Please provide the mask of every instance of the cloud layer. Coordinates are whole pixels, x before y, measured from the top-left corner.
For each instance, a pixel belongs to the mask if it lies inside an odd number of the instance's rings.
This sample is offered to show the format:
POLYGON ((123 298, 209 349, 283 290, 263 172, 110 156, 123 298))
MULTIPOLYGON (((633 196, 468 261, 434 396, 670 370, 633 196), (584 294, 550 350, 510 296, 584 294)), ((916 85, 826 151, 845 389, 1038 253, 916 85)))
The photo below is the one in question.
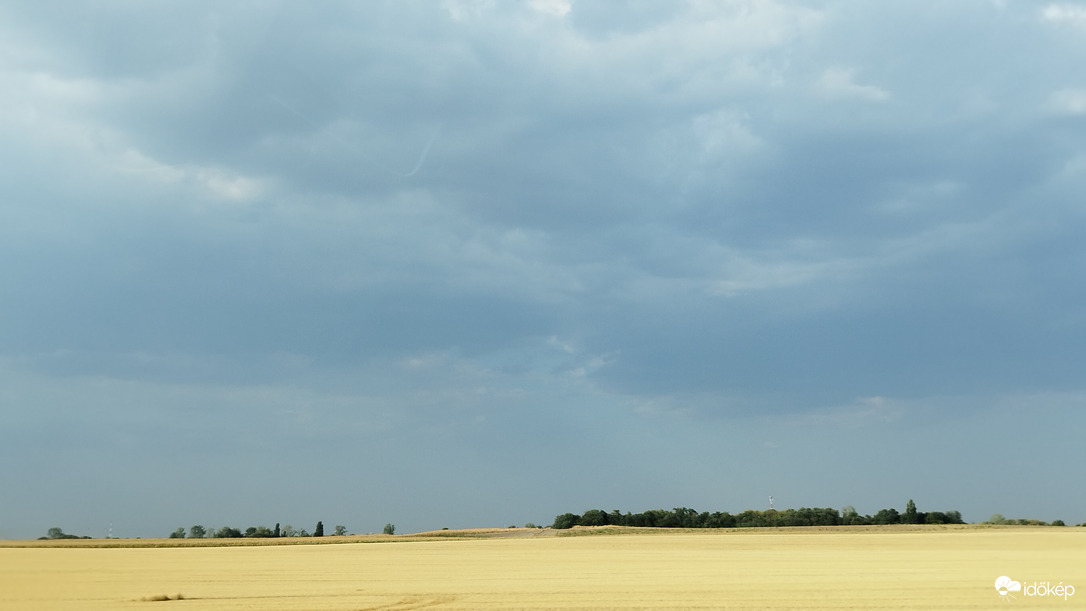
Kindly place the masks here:
POLYGON ((1083 458, 1069 432, 1083 425, 1084 298, 1081 194, 1086 184, 1083 7, 1073 3, 891 3, 736 1, 613 6, 569 1, 502 3, 450 0, 440 3, 237 4, 27 4, 0 8, 0 162, 0 405, 5 489, 22 491, 5 505, 2 536, 32 536, 54 525, 95 535, 111 520, 138 536, 162 535, 185 523, 330 522, 365 532, 393 520, 401 530, 543 521, 567 510, 688 506, 725 511, 759 507, 770 493, 784 506, 856 506, 862 513, 916 499, 922 509, 1083 521, 1081 491, 1034 498, 989 482, 982 473, 1052 476, 1083 458), (142 490, 159 485, 171 492, 150 500, 142 490))

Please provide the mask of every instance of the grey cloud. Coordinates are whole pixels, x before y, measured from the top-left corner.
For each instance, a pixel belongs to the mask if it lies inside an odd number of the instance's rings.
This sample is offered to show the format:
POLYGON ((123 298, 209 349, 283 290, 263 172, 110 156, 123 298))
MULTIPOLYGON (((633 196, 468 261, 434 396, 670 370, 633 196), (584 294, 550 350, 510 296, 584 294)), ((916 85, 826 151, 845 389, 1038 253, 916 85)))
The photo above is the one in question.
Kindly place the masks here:
MULTIPOLYGON (((686 445, 705 464, 785 446, 758 476, 818 496, 816 486, 788 478, 782 465, 820 450, 780 423, 813 415, 841 452, 817 454, 826 463, 895 442, 912 416, 955 413, 947 427, 981 457, 996 451, 974 436, 1004 397, 1078 393, 1082 338, 1078 201, 1086 175, 1075 79, 1084 47, 1075 27, 1028 6, 913 2, 892 5, 768 2, 610 6, 575 2, 564 16, 517 4, 140 5, 5 7, 0 136, 0 348, 6 386, 0 407, 36 474, 63 464, 27 447, 61 422, 71 459, 141 477, 134 455, 165 470, 210 469, 212 455, 237 472, 273 471, 220 509, 244 513, 249 498, 287 503, 262 485, 324 470, 315 448, 327 448, 332 460, 397 466, 364 476, 391 499, 364 502, 372 512, 423 504, 427 487, 456 495, 441 479, 473 470, 501 481, 517 469, 543 474, 547 495, 520 488, 511 506, 576 511, 587 493, 640 510, 700 484, 708 469, 685 478, 654 464, 612 491, 599 491, 577 468, 601 460, 615 466, 686 445), (884 397, 901 417, 864 422, 870 443, 834 428, 856 411, 857 397, 884 397), (188 418, 164 444, 177 459, 123 439, 163 431, 188 418), (79 437, 81 427, 108 435, 109 448, 79 437), (440 465, 418 457, 432 447, 440 465)), ((733 496, 690 495, 723 510, 764 497, 758 481, 713 474, 733 496)), ((500 493, 485 477, 471 477, 477 498, 446 505, 463 517, 500 493)), ((203 498, 215 498, 231 479, 205 472, 184 476, 203 498)), ((826 499, 829 504, 879 503, 890 482, 864 499, 826 499)), ((908 428, 910 443, 940 438, 936 431, 908 428)), ((931 494, 951 499, 950 481, 930 484, 931 494)), ((846 495, 847 482, 826 478, 827 489, 846 495)), ((893 486, 921 485, 899 472, 893 486)), ((418 524, 437 518, 412 508, 418 524)), ((359 499, 326 497, 340 508, 359 499)), ((849 481, 874 477, 860 466, 849 481)))

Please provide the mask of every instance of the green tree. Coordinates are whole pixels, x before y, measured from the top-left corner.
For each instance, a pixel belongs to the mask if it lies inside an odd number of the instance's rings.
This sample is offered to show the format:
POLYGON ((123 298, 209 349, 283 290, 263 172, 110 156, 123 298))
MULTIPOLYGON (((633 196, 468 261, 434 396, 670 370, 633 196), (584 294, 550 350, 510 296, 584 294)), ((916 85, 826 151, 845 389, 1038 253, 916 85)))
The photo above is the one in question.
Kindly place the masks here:
POLYGON ((712 512, 707 518, 704 525, 708 528, 730 528, 735 526, 735 518, 726 512, 712 512))
POLYGON ((584 513, 578 522, 581 526, 600 526, 608 524, 608 519, 607 515, 603 510, 595 509, 591 509, 584 513))
POLYGON ((217 538, 241 538, 243 535, 239 529, 225 526, 216 531, 215 536, 217 538))
POLYGON ((947 513, 936 511, 919 514, 923 519, 922 523, 929 524, 950 524, 959 523, 955 518, 947 513))
POLYGON ((314 537, 324 537, 324 529, 322 521, 318 521, 316 525, 315 530, 313 534, 314 537))
POLYGON ((766 516, 762 511, 748 509, 744 511, 736 516, 736 525, 740 527, 758 527, 767 526, 766 516))
POLYGON ((695 509, 683 507, 674 508, 673 513, 678 527, 691 528, 695 528, 699 526, 699 517, 700 515, 695 509))
POLYGON ((383 529, 383 533, 387 535, 395 535, 395 525, 387 522, 383 529))
POLYGON ((281 535, 280 524, 277 522, 275 525, 272 536, 275 538, 279 538, 281 535))
POLYGON ((905 524, 918 524, 920 521, 914 501, 909 499, 904 513, 901 517, 901 522, 905 524))
POLYGON ((273 531, 264 526, 248 527, 244 534, 245 537, 252 538, 271 538, 273 535, 273 531))
POLYGON ((293 537, 297 536, 297 532, 293 528, 291 525, 287 524, 282 527, 281 534, 282 537, 293 537))
POLYGON ((334 529, 334 536, 343 536, 347 535, 347 531, 345 526, 341 525, 336 525, 334 529))
POLYGON ((186 531, 184 527, 180 527, 169 535, 169 538, 185 538, 186 534, 186 531))
POLYGON ((555 529, 568 529, 579 524, 580 516, 572 513, 564 513, 556 517, 552 527, 555 529))
POLYGON ((207 535, 207 531, 203 525, 195 525, 189 528, 189 538, 203 538, 207 535))
POLYGON ((90 536, 81 536, 65 533, 64 533, 62 529, 58 527, 54 527, 47 530, 47 537, 42 537, 39 539, 90 539, 90 536))
POLYGON ((895 524, 900 523, 900 516, 897 510, 892 508, 879 510, 872 520, 873 524, 881 525, 890 524, 895 524))

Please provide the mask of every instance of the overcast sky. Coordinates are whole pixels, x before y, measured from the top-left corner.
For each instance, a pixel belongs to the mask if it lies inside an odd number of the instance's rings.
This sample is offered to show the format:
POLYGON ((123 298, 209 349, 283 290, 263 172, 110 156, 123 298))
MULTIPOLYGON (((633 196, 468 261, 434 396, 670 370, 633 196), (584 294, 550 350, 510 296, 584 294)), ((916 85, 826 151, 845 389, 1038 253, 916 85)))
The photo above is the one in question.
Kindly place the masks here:
POLYGON ((863 514, 915 500, 920 511, 959 509, 969 522, 1005 516, 1086 522, 1086 377, 1086 3, 993 0, 626 2, 437 0, 430 2, 22 2, 0 7, 0 537, 37 537, 53 526, 87 536, 164 536, 179 526, 346 525, 350 532, 538 524, 566 511, 688 507, 731 512, 769 507, 854 507, 863 514))

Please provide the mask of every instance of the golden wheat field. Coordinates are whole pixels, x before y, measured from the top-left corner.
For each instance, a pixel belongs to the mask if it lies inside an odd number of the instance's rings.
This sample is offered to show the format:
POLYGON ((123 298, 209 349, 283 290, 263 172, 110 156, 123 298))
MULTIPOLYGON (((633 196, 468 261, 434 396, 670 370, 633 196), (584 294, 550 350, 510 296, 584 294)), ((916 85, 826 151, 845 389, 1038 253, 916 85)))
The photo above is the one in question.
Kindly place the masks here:
POLYGON ((178 541, 102 542, 78 542, 69 547, 33 542, 7 542, 0 550, 0 610, 203 610, 336 611, 432 609, 953 609, 1034 608, 1086 609, 1086 528, 996 528, 962 527, 847 529, 766 529, 671 532, 592 529, 549 536, 553 531, 500 532, 342 539, 340 544, 195 546, 178 541), (1066 599, 1053 594, 1026 596, 1029 585, 1045 582, 1049 591, 1060 585, 1082 589, 1066 599), (1024 589, 1001 596, 993 584, 1004 574, 1021 583, 1024 589))

